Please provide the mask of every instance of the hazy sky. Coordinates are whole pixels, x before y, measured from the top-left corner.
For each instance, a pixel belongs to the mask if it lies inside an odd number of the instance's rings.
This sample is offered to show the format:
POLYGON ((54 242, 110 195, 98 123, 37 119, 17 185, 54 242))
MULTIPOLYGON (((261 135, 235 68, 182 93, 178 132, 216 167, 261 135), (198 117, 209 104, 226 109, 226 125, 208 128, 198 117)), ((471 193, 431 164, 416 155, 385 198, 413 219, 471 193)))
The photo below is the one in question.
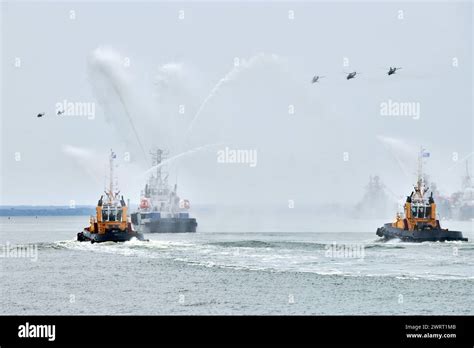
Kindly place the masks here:
POLYGON ((370 175, 379 175, 395 197, 408 194, 415 179, 416 152, 422 144, 431 154, 426 169, 443 193, 459 190, 465 163, 453 161, 453 152, 461 159, 473 152, 473 54, 472 2, 379 3, 194 2, 106 3, 2 2, 1 7, 1 204, 69 204, 70 199, 79 204, 94 204, 102 191, 108 151, 112 148, 118 153, 119 181, 123 194, 137 202, 145 179, 141 173, 151 166, 144 159, 141 146, 148 152, 153 145, 168 148, 171 156, 208 145, 171 163, 169 167, 171 182, 178 181, 181 195, 195 203, 287 205, 289 198, 304 206, 329 201, 347 203, 359 201, 370 175), (217 163, 216 152, 223 148, 257 150, 257 165, 217 163), (95 105, 95 117, 56 114, 56 104, 65 101, 95 105), (414 103, 420 113, 416 116, 389 116, 381 114, 381 103, 414 103), (361 75, 347 82, 344 72, 360 71, 361 75), (403 67, 395 75, 388 77, 386 71, 389 66, 403 67), (309 82, 315 74, 327 76, 316 84, 309 82), (189 133, 188 127, 200 108, 199 115, 189 133), (343 67, 344 58, 348 59, 350 67, 343 67), (40 112, 47 112, 43 118, 35 117, 40 112), (131 161, 123 160, 128 151, 131 161))

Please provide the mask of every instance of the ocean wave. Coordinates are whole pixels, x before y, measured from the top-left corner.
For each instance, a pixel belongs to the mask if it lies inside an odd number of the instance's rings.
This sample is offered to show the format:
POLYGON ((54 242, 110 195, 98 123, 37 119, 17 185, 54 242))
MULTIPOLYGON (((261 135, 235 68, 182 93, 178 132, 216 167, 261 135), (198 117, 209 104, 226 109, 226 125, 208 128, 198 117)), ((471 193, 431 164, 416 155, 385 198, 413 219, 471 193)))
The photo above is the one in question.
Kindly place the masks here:
POLYGON ((396 244, 389 244, 386 243, 382 244, 369 244, 364 246, 365 249, 405 249, 405 246, 396 244))
POLYGON ((328 243, 323 243, 292 241, 277 241, 271 242, 256 240, 240 240, 242 241, 237 241, 215 242, 207 243, 207 245, 226 248, 263 248, 286 249, 323 249, 327 246, 332 244, 328 243))
POLYGON ((186 258, 176 258, 175 261, 180 262, 199 267, 222 269, 230 269, 238 271, 260 272, 285 273, 292 273, 313 274, 321 276, 336 277, 365 278, 389 278, 401 280, 426 280, 430 281, 449 280, 473 280, 474 276, 468 276, 456 274, 431 274, 427 273, 417 274, 387 273, 365 273, 358 271, 353 271, 331 268, 312 267, 290 268, 274 266, 270 266, 250 264, 232 264, 213 261, 198 260, 186 258))
POLYGON ((66 248, 64 244, 65 243, 68 241, 65 241, 61 242, 49 242, 31 243, 27 245, 37 245, 38 250, 58 249, 62 249, 66 248))

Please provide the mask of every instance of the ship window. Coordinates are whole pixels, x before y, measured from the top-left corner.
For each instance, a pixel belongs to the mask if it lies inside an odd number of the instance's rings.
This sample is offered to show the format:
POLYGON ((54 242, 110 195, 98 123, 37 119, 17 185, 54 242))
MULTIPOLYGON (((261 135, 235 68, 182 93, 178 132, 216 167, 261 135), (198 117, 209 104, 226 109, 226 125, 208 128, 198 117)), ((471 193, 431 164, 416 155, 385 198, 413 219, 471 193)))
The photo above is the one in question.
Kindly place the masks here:
POLYGON ((412 209, 412 214, 413 218, 418 218, 422 217, 422 213, 420 212, 420 208, 417 206, 413 206, 412 209))
POLYGON ((427 207, 425 211, 425 217, 428 218, 430 217, 431 213, 431 207, 427 207))
POLYGON ((425 211, 424 207, 420 207, 418 211, 418 218, 424 218, 424 215, 425 211))
POLYGON ((431 207, 427 206, 421 206, 417 207, 412 207, 412 214, 413 218, 429 218, 431 214, 431 207))
POLYGON ((108 221, 108 210, 106 209, 105 208, 102 212, 102 220, 104 221, 108 221))
POLYGON ((121 221, 122 212, 117 210, 116 208, 104 208, 102 212, 102 219, 104 222, 115 221, 121 221))
POLYGON ((115 218, 117 217, 116 214, 117 212, 115 207, 114 209, 110 209, 109 214, 109 221, 114 221, 118 220, 115 218))

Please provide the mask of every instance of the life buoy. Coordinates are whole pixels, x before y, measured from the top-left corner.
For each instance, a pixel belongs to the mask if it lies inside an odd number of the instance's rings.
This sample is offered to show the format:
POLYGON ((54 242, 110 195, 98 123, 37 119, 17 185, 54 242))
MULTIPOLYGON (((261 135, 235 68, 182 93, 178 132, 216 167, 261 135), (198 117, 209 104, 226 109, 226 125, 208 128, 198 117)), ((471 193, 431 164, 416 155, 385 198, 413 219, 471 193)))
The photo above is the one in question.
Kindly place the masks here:
POLYGON ((190 208, 190 204, 189 200, 185 199, 179 202, 179 205, 181 209, 188 209, 190 208))
POLYGON ((150 206, 150 204, 147 198, 142 198, 140 204, 140 208, 143 209, 148 209, 150 206))

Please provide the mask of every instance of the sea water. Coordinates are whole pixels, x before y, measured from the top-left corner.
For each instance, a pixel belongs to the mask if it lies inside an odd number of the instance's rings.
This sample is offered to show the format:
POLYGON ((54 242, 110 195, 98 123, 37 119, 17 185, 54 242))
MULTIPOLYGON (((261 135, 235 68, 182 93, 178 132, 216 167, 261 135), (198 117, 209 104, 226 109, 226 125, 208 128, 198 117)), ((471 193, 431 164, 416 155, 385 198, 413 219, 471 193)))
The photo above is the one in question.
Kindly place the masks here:
POLYGON ((384 221, 345 221, 336 226, 323 222, 306 232, 276 231, 239 232, 200 225, 196 234, 148 234, 149 242, 131 241, 123 243, 110 242, 97 244, 76 242, 76 235, 88 222, 88 217, 46 217, 0 217, 0 273, 2 277, 0 288, 0 314, 130 314, 134 315, 229 314, 317 314, 322 315, 355 314, 474 314, 474 235, 472 222, 445 221, 442 226, 462 231, 470 242, 444 242, 406 243, 398 240, 382 241, 374 232, 384 221), (30 254, 13 256, 12 249, 29 247, 30 254))

